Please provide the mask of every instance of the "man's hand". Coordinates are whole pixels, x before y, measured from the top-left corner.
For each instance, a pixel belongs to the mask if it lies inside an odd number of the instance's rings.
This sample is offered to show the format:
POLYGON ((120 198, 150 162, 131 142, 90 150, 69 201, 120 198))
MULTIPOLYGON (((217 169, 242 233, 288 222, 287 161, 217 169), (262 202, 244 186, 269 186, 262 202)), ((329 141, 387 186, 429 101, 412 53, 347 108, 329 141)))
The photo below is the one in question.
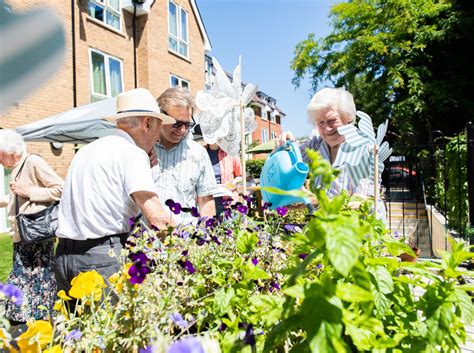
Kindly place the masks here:
POLYGON ((158 165, 158 160, 157 155, 155 149, 156 148, 152 148, 152 149, 148 155, 150 160, 150 167, 152 168, 157 165, 158 165))
POLYGON ((14 194, 15 194, 24 198, 29 199, 30 195, 30 188, 23 185, 16 181, 12 181, 11 183, 10 181, 10 187, 14 194))

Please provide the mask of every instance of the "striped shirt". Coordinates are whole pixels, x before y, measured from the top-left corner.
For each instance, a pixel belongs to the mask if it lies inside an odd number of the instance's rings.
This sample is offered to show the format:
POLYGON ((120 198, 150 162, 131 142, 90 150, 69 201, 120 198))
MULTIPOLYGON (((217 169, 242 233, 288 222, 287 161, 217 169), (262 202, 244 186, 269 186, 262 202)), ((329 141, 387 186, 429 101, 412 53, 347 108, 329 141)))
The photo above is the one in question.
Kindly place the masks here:
MULTIPOLYGON (((158 165, 152 168, 152 174, 157 190, 158 197, 163 205, 169 199, 179 203, 183 207, 197 207, 196 200, 198 196, 205 196, 212 195, 217 186, 212 165, 207 152, 204 147, 191 139, 189 134, 169 150, 159 143, 155 144, 155 148, 158 160, 158 165)), ((193 218, 190 214, 181 212, 178 216, 173 214, 173 218, 179 223, 186 221, 191 221, 193 218)))
MULTIPOLYGON (((350 196, 355 193, 367 196, 373 196, 374 193, 373 182, 367 179, 362 179, 359 186, 355 185, 348 171, 342 167, 337 169, 341 171, 336 180, 332 182, 326 193, 331 197, 339 194, 345 189, 350 196)), ((319 136, 314 136, 314 137, 300 146, 300 150, 302 154, 303 161, 306 163, 310 162, 306 152, 307 148, 315 151, 319 151, 322 156, 325 160, 330 161, 330 154, 328 144, 319 136)), ((378 214, 377 217, 386 223, 386 212, 385 205, 382 199, 379 199, 377 210, 378 214)), ((315 181, 316 186, 320 183, 320 177, 316 177, 315 181)))
MULTIPOLYGON (((340 168, 340 173, 337 179, 333 181, 328 191, 327 190, 328 195, 333 196, 340 194, 344 190, 346 190, 350 196, 354 192, 355 187, 350 176, 349 172, 343 168, 340 168)), ((322 156, 325 160, 330 161, 330 155, 329 148, 326 142, 319 136, 314 136, 314 137, 300 146, 300 148, 303 160, 305 163, 309 164, 309 158, 306 153, 306 148, 308 148, 315 151, 319 151, 322 156)), ((320 183, 320 176, 315 181, 316 185, 320 183)))

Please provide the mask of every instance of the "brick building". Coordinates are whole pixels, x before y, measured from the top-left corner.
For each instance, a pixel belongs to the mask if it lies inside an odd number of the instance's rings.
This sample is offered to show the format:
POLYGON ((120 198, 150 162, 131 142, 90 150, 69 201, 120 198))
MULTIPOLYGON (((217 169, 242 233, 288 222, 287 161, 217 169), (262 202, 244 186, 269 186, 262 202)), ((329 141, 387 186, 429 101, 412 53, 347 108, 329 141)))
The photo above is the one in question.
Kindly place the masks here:
MULTIPOLYGON (((13 13, 25 14, 35 9, 45 7, 52 9, 61 19, 66 40, 65 59, 62 67, 46 82, 31 94, 12 105, 0 117, 0 128, 14 128, 99 100, 117 96, 121 92, 137 87, 146 87, 156 96, 171 86, 188 87, 193 94, 209 85, 212 80, 212 71, 206 55, 212 48, 195 0, 6 0, 13 13)), ((259 127, 248 142, 264 140, 280 132, 279 121, 283 113, 279 110, 279 116, 271 113, 275 108, 273 99, 259 92, 254 101, 259 127)), ((71 144, 55 145, 43 142, 28 142, 28 152, 42 155, 60 176, 64 177, 75 152, 75 146, 71 144)), ((0 195, 8 192, 9 172, 0 166, 0 195)), ((0 231, 6 228, 4 210, 0 209, 0 231)))

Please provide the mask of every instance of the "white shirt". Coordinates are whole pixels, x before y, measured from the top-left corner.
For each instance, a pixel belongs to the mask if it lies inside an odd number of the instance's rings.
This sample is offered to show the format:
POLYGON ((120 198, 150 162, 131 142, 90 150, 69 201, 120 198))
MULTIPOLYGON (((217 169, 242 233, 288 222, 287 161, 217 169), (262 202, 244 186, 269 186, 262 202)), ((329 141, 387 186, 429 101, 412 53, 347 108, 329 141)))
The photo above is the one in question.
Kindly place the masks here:
POLYGON ((58 214, 58 237, 80 240, 100 238, 109 235, 124 233, 130 230, 128 220, 132 217, 136 217, 140 211, 139 207, 133 200, 130 195, 138 191, 147 191, 156 193, 151 173, 149 158, 145 151, 138 147, 130 136, 122 130, 116 129, 113 134, 99 139, 81 148, 73 159, 67 174, 58 214))

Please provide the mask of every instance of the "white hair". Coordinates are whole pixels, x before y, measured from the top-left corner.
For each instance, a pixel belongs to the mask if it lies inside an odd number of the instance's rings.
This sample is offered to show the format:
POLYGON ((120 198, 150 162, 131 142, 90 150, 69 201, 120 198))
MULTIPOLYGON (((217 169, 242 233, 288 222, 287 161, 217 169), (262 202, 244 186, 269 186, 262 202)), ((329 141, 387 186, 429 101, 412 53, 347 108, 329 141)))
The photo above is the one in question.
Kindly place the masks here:
POLYGON ((21 156, 26 152, 26 144, 22 135, 21 135, 12 129, 0 129, 0 151, 10 154, 14 153, 21 156))
POLYGON ((140 122, 144 117, 142 116, 130 116, 122 118, 116 120, 117 127, 119 125, 125 125, 129 128, 134 128, 138 127, 140 122))
POLYGON ((314 117, 317 111, 331 108, 337 111, 341 116, 343 123, 351 123, 355 121, 356 117, 356 109, 353 97, 351 93, 342 88, 323 88, 314 95, 307 107, 308 119, 314 124, 314 117))

